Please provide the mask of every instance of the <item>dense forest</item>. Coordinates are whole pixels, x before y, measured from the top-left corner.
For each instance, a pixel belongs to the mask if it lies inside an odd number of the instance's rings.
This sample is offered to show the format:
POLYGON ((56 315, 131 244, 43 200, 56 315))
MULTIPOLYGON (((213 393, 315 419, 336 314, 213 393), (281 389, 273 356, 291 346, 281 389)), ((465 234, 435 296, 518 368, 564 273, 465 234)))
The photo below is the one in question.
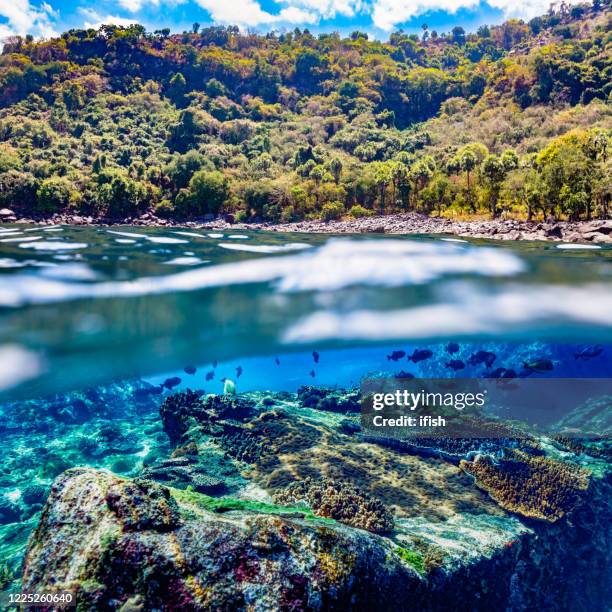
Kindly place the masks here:
POLYGON ((376 212, 416 211, 453 217, 586 218, 610 216, 611 193, 612 13, 609 0, 593 0, 592 4, 552 7, 548 14, 528 21, 514 20, 468 33, 458 25, 449 34, 432 31, 423 23, 421 35, 395 31, 385 43, 357 31, 344 39, 336 33, 313 35, 307 29, 260 35, 229 27, 194 28, 179 35, 166 30, 149 33, 140 25, 69 31, 49 41, 18 37, 6 39, 0 59, 0 205, 30 215, 47 216, 59 212, 123 219, 147 212, 178 219, 230 212, 237 220, 265 219, 270 221, 368 216, 376 212))

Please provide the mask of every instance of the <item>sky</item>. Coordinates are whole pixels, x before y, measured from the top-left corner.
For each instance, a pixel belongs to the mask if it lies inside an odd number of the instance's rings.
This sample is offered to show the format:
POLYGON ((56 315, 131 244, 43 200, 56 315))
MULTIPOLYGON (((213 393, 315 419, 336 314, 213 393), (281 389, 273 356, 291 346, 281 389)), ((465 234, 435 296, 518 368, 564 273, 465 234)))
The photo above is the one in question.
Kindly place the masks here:
POLYGON ((223 24, 237 25, 244 29, 266 32, 272 30, 281 31, 297 27, 310 29, 313 33, 337 31, 344 34, 357 30, 366 32, 372 37, 385 40, 392 31, 401 28, 409 32, 419 32, 425 23, 431 31, 448 32, 456 25, 461 25, 468 31, 475 31, 480 25, 499 23, 512 16, 527 20, 548 10, 550 0, 0 0, 0 40, 14 34, 31 34, 38 38, 47 38, 71 28, 96 27, 104 22, 122 25, 141 22, 149 31, 169 27, 174 33, 190 29, 195 21, 202 25, 223 24))

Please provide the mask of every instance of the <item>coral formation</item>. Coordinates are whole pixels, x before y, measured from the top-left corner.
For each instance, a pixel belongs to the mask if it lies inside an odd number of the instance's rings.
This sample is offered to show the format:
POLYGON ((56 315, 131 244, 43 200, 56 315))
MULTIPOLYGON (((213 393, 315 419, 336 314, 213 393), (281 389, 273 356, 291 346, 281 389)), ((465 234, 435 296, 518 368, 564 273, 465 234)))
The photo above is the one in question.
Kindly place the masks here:
POLYGON ((394 527, 394 521, 393 514, 382 502, 367 495, 349 483, 334 481, 330 479, 316 480, 308 478, 293 483, 275 495, 275 502, 290 505, 305 503, 316 515, 334 519, 349 525, 375 533, 384 533, 392 531, 394 527))
POLYGON ((318 410, 342 413, 352 413, 359 412, 361 408, 360 400, 358 391, 349 391, 342 389, 333 389, 310 386, 301 386, 297 392, 297 399, 304 407, 313 408, 318 410))
POLYGON ((495 463, 491 458, 480 456, 473 461, 462 460, 459 465, 467 472, 475 477, 477 485, 489 493, 503 508, 530 518, 535 518, 555 522, 573 510, 578 504, 589 485, 589 477, 587 471, 577 466, 543 457, 533 457, 517 450, 508 452, 508 456, 495 463))

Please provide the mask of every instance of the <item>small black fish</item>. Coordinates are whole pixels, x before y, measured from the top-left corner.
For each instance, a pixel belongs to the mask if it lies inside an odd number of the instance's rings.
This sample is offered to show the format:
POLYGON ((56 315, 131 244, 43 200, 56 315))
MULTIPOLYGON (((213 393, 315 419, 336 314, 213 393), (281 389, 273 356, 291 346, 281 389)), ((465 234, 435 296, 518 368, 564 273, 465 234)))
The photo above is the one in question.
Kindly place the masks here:
POLYGON ((446 347, 446 351, 450 354, 453 354, 459 351, 459 344, 454 342, 450 342, 446 347))
POLYGON ((490 368, 496 359, 496 353, 480 350, 475 353, 471 355, 467 362, 471 365, 478 365, 484 362, 486 368, 490 368))
POLYGON ((316 374, 314 370, 312 370, 310 371, 310 375, 313 379, 316 375, 316 374))
POLYGON ((412 355, 407 358, 409 361, 413 361, 415 363, 425 360, 433 356, 433 352, 428 349, 423 349, 421 350, 415 349, 412 355))
POLYGON ((209 381, 213 379, 215 375, 215 374, 214 370, 212 370, 208 372, 205 377, 206 381, 209 381))
POLYGON ((280 365, 280 361, 278 357, 276 357, 275 360, 275 362, 277 366, 280 365))
POLYGON ((406 352, 401 350, 395 350, 389 355, 387 355, 387 360, 390 360, 396 362, 406 356, 406 352))
POLYGON ((189 365, 184 368, 184 371, 186 374, 193 375, 195 374, 197 370, 195 366, 191 365, 189 365))
POLYGON ((163 384, 164 388, 171 389, 177 386, 181 383, 181 379, 178 377, 173 377, 166 379, 163 384))
POLYGON ((485 377, 494 379, 497 378, 503 378, 507 370, 502 367, 498 367, 500 368, 497 368, 491 372, 485 374, 485 377))
POLYGON ((242 366, 238 366, 236 369, 236 377, 239 378, 243 372, 243 370, 242 366))
POLYGON ((552 371, 554 368, 552 361, 549 359, 539 359, 529 362, 523 362, 523 367, 528 370, 538 373, 542 373, 548 371, 552 371))
POLYGON ((400 379, 414 379, 414 375, 408 372, 402 370, 393 376, 395 377, 393 378, 400 379))
POLYGON ((212 362, 212 366, 214 370, 217 367, 218 363, 217 359, 212 362))
POLYGON ((577 361, 578 359, 587 360, 599 356, 603 351, 603 345, 590 345, 583 348, 578 352, 574 354, 574 357, 577 361))
POLYGON ((315 363, 319 363, 319 360, 320 356, 318 352, 313 350, 312 355, 315 363))
POLYGON ((448 367, 454 370, 455 371, 460 370, 465 368, 465 364, 462 360, 454 359, 446 363, 446 367, 448 367))

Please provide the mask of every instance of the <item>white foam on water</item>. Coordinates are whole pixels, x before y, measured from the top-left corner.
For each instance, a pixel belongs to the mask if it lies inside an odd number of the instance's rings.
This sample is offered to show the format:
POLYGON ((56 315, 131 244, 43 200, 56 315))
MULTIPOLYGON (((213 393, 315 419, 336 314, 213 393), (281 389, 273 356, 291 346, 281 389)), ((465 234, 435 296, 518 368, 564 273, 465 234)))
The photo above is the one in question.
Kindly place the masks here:
POLYGON ((239 234, 231 234, 233 235, 228 235, 228 238, 231 239, 248 239, 249 237, 245 235, 239 234))
POLYGON ((48 233, 59 232, 63 232, 64 230, 63 228, 59 227, 56 228, 54 227, 50 228, 43 229, 44 232, 50 232, 48 233))
POLYGON ((76 243, 57 241, 43 241, 39 242, 33 242, 25 244, 19 244, 19 248, 29 248, 41 251, 53 251, 74 250, 86 248, 89 246, 85 243, 76 243))
POLYGON ((43 370, 43 364, 41 359, 37 354, 18 345, 14 344, 0 345, 0 365, 0 390, 5 390, 38 376, 43 370))
POLYGON ((133 239, 122 238, 119 238, 115 239, 115 242, 121 244, 135 244, 137 241, 133 239))
POLYGON ((208 233, 207 236, 214 239, 219 239, 224 237, 224 234, 220 233, 208 233))
POLYGON ((469 243, 467 240, 454 238, 440 238, 440 240, 444 242, 455 243, 469 243))
POLYGON ((196 257, 190 257, 187 256, 183 257, 177 257, 171 260, 162 263, 166 265, 172 265, 187 266, 194 265, 204 262, 200 258, 196 257))
POLYGON ((148 237, 147 235, 133 232, 126 232, 114 230, 107 230, 108 233, 112 234, 126 237, 134 239, 147 239, 148 237))
POLYGON ((175 231, 174 234, 190 237, 207 238, 207 236, 199 233, 184 231, 175 231))
POLYGON ((160 244, 184 244, 189 242, 189 241, 177 238, 162 236, 151 236, 149 235, 131 232, 126 232, 114 230, 107 230, 109 233, 133 239, 143 239, 153 243, 160 244))
POLYGON ((290 243, 282 245, 255 245, 239 244, 219 243, 218 246, 225 249, 237 251, 241 251, 255 253, 263 253, 268 254, 293 251, 297 251, 312 248, 311 245, 303 243, 290 243))
POLYGON ((557 249, 568 250, 597 250, 603 248, 599 245, 585 244, 566 243, 557 245, 556 246, 557 249))
POLYGON ((23 243, 36 241, 42 239, 42 236, 37 236, 27 237, 22 236, 18 237, 13 237, 0 239, 0 243, 12 243, 16 242, 23 243))
POLYGON ((100 276, 92 269, 87 265, 83 263, 69 263, 43 269, 39 274, 47 278, 60 279, 75 281, 92 281, 99 280, 100 276))
POLYGON ((160 236, 147 236, 147 240, 153 243, 160 244, 186 244, 190 241, 182 239, 170 237, 160 236))
POLYGON ((48 226, 36 226, 32 228, 25 229, 24 231, 27 232, 33 232, 50 229, 60 228, 62 226, 58 225, 50 225, 48 226))

